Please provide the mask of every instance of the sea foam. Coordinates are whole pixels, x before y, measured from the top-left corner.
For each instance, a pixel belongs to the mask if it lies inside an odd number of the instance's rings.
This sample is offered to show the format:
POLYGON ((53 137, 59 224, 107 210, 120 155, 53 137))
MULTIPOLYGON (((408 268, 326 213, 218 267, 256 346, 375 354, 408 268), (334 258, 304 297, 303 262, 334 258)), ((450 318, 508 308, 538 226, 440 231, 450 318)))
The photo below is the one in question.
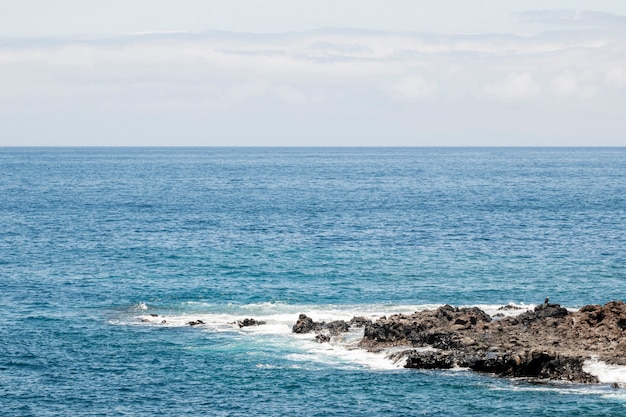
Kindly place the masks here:
POLYGON ((593 358, 584 362, 583 369, 586 372, 597 377, 601 383, 615 383, 621 386, 626 383, 626 366, 608 364, 595 358, 593 358))

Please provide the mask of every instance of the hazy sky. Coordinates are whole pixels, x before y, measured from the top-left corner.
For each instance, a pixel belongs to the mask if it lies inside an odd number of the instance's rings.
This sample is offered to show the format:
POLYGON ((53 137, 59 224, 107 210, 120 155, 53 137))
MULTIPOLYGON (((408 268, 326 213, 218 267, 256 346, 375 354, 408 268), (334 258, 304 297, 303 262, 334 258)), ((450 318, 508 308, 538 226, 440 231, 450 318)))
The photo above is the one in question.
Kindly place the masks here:
POLYGON ((78 0, 0 0, 0 146, 17 145, 464 145, 626 145, 626 0, 544 1, 478 0, 298 1, 116 0, 100 1, 78 0))

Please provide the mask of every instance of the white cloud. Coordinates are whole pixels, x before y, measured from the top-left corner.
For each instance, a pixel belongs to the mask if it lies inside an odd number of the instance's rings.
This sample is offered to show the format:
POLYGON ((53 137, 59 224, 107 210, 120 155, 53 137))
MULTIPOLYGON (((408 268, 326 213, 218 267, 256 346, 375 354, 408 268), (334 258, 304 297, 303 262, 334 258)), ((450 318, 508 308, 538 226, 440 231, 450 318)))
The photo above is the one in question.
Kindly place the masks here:
POLYGON ((542 89, 540 84, 534 80, 532 74, 528 72, 522 73, 510 73, 503 80, 485 85, 484 90, 488 95, 498 98, 510 100, 529 99, 538 95, 541 93, 542 89))
POLYGON ((231 100, 236 102, 240 101, 244 101, 250 98, 261 97, 269 90, 270 86, 268 82, 264 80, 257 80, 233 85, 226 90, 225 97, 231 100))
POLYGON ((308 99, 306 94, 298 90, 286 85, 279 85, 274 88, 275 93, 284 101, 288 103, 295 104, 302 104, 307 103, 308 99))
POLYGON ((571 71, 566 71, 557 75, 553 80, 551 84, 551 87, 554 94, 560 97, 572 96, 576 96, 588 98, 594 95, 596 89, 594 86, 584 82, 580 76, 571 71))
MULTIPOLYGON (((37 118, 53 120, 63 111, 109 126, 119 122, 111 115, 104 121, 103 109, 130 124, 152 119, 159 126, 171 118, 171 132, 180 127, 173 121, 190 118, 183 126, 186 131, 220 125, 229 136, 229 128, 235 124, 243 136, 246 130, 271 132, 286 114, 295 132, 299 123, 310 123, 307 129, 313 133, 336 131, 337 124, 346 123, 343 132, 352 132, 357 125, 372 142, 392 123, 399 134, 413 138, 429 125, 430 132, 461 132, 468 126, 476 132, 498 111, 509 108, 498 101, 524 106, 524 112, 516 112, 502 126, 525 126, 531 120, 537 129, 553 132, 563 128, 552 114, 568 115, 572 111, 585 115, 595 112, 605 119, 622 117, 617 109, 626 107, 624 94, 614 94, 616 88, 626 88, 626 38, 602 31, 556 32, 527 36, 505 35, 453 35, 345 30, 321 30, 308 32, 265 35, 229 33, 120 35, 111 39, 0 40, 0 142, 10 129, 26 132, 24 125, 15 125, 21 113, 30 127, 37 118), (241 119, 256 120, 252 126, 238 125, 241 119), (588 97, 584 100, 562 100, 566 97, 588 97), (414 111, 416 102, 422 108, 418 116, 414 111), (486 95, 497 100, 484 100, 486 95)), ((59 122, 56 126, 62 134, 77 128, 59 122)), ((88 137, 86 132, 75 132, 75 137, 88 137)), ((608 130, 609 123, 594 128, 608 130)))
POLYGON ((611 84, 616 87, 620 89, 626 87, 626 70, 623 68, 610 68, 606 73, 606 80, 611 84))
POLYGON ((546 9, 544 10, 530 10, 512 13, 520 20, 527 22, 535 22, 548 23, 580 21, 579 13, 573 9, 546 9))
POLYGON ((392 97, 413 100, 427 97, 433 94, 437 88, 435 84, 428 82, 418 75, 409 75, 398 82, 390 86, 388 90, 392 97))

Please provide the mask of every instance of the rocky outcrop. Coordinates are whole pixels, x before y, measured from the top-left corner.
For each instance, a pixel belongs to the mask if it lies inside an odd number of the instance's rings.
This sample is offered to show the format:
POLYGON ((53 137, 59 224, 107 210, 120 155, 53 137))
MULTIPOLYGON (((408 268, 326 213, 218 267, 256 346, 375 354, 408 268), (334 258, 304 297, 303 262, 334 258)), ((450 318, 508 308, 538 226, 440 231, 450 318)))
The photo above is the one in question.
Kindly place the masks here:
POLYGON ((313 319, 301 313, 296 323, 292 328, 292 332, 302 334, 314 332, 317 333, 315 338, 319 343, 329 342, 333 336, 337 336, 342 333, 348 332, 351 327, 362 327, 367 324, 371 324, 371 321, 362 317, 355 317, 348 322, 342 320, 338 320, 326 323, 327 322, 314 322, 313 319))
POLYGON ((583 370, 583 362, 593 356, 608 363, 626 365, 626 305, 620 301, 614 301, 603 305, 588 305, 573 313, 557 304, 550 304, 547 298, 544 303, 516 317, 506 317, 495 321, 479 308, 458 308, 446 305, 437 309, 418 312, 411 315, 393 315, 365 325, 364 336, 359 346, 374 351, 386 348, 406 346, 407 350, 394 354, 395 360, 405 360, 405 367, 427 369, 448 369, 454 367, 466 367, 479 372, 487 372, 502 376, 521 377, 582 382, 596 382, 596 378, 583 370))

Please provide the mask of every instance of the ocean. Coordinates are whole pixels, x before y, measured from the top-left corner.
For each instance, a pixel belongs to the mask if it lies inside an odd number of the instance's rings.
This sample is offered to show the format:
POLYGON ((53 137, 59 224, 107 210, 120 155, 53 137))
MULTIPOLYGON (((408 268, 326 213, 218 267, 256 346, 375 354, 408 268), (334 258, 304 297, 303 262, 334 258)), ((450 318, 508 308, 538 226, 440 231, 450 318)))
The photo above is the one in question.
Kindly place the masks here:
POLYGON ((608 381, 626 382, 626 370, 595 365, 603 383, 592 385, 537 382, 475 374, 467 370, 425 371, 405 369, 382 352, 370 353, 355 347, 361 335, 357 329, 328 343, 317 343, 312 335, 294 335, 290 329, 302 312, 317 321, 409 313, 446 304, 481 307, 491 314, 510 302, 526 309, 549 299, 572 309, 626 297, 626 148, 0 148, 0 416, 285 416, 626 416, 626 389, 612 389, 608 381), (236 322, 245 318, 267 321, 265 325, 239 328, 236 322))

